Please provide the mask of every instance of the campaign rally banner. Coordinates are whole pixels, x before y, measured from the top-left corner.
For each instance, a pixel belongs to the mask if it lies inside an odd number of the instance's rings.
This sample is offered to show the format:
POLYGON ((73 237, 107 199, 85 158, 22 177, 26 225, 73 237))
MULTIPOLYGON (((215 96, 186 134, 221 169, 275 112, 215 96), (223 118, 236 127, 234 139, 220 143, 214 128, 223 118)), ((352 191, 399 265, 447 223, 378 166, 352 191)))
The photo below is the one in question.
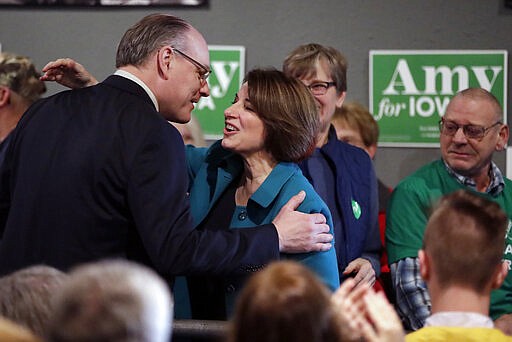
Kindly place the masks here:
POLYGON ((224 110, 231 105, 236 93, 237 93, 245 75, 245 47, 241 46, 229 46, 209 45, 210 65, 212 72, 208 79, 210 91, 210 96, 202 99, 197 103, 193 112, 198 119, 205 135, 205 139, 210 140, 221 139, 224 126, 224 110))
POLYGON ((458 91, 471 87, 482 87, 495 95, 504 109, 503 122, 506 122, 506 114, 507 50, 443 50, 439 51, 417 50, 371 50, 370 55, 370 100, 369 107, 380 128, 379 146, 414 147, 439 147, 439 133, 438 122, 445 112, 448 102, 458 91))

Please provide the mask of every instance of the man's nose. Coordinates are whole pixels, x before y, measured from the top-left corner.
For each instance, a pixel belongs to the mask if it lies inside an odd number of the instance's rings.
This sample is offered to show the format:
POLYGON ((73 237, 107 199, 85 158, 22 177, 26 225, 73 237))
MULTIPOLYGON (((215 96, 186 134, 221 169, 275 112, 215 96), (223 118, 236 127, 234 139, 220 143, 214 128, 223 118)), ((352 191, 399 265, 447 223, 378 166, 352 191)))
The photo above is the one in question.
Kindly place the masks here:
POLYGON ((210 92, 208 82, 204 81, 202 85, 201 86, 200 90, 199 90, 201 97, 206 97, 210 96, 210 92))
POLYGON ((453 141, 460 143, 464 143, 467 142, 467 138, 465 134, 464 133, 462 125, 460 128, 459 126, 455 133, 453 137, 453 141))

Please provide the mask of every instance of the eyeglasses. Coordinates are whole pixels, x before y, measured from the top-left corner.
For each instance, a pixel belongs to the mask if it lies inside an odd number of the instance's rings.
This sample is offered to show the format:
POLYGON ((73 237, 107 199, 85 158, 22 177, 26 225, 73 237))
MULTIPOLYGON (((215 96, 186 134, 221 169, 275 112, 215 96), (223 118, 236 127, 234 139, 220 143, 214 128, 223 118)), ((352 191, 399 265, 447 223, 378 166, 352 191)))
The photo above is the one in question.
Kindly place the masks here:
POLYGON ((337 85, 336 84, 336 82, 316 82, 306 86, 309 88, 313 95, 324 95, 327 91, 329 87, 337 85))
POLYGON ((207 79, 211 73, 211 72, 210 68, 204 65, 188 55, 176 48, 172 49, 185 58, 197 68, 199 76, 202 82, 206 82, 207 79))
POLYGON ((454 136, 461 127, 466 138, 472 139, 479 140, 483 139, 490 129, 498 125, 502 124, 502 122, 498 121, 488 127, 481 126, 477 125, 467 124, 469 125, 459 125, 453 121, 441 119, 439 122, 439 129, 442 134, 450 136, 454 136))

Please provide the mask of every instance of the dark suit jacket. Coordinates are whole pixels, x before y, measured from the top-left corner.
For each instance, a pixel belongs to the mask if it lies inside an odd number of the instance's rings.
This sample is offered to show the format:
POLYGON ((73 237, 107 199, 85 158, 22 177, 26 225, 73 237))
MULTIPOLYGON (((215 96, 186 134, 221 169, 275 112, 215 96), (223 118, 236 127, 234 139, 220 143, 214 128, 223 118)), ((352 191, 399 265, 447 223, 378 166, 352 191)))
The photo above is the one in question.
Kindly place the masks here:
POLYGON ((77 264, 104 258, 128 258, 149 264, 163 275, 218 273, 243 273, 279 257, 277 233, 271 224, 257 229, 209 232, 193 230, 187 191, 188 182, 183 143, 178 132, 159 115, 146 92, 134 82, 119 76, 111 76, 97 86, 60 93, 36 103, 26 112, 15 131, 7 153, 0 180, 0 274, 5 274, 29 265, 43 263, 65 270, 77 264))

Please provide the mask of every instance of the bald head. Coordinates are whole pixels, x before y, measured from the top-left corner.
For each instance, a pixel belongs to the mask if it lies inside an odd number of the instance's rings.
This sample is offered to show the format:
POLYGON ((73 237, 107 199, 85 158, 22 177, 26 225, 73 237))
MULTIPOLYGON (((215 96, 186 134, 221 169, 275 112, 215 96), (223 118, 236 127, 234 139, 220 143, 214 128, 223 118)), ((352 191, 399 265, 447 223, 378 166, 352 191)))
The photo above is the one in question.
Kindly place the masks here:
POLYGON ((478 102, 485 101, 491 105, 494 116, 494 120, 498 121, 502 119, 503 115, 503 111, 501 106, 497 98, 493 94, 486 90, 482 88, 468 88, 459 92, 453 97, 448 106, 447 111, 453 103, 453 102, 470 100, 478 102))

